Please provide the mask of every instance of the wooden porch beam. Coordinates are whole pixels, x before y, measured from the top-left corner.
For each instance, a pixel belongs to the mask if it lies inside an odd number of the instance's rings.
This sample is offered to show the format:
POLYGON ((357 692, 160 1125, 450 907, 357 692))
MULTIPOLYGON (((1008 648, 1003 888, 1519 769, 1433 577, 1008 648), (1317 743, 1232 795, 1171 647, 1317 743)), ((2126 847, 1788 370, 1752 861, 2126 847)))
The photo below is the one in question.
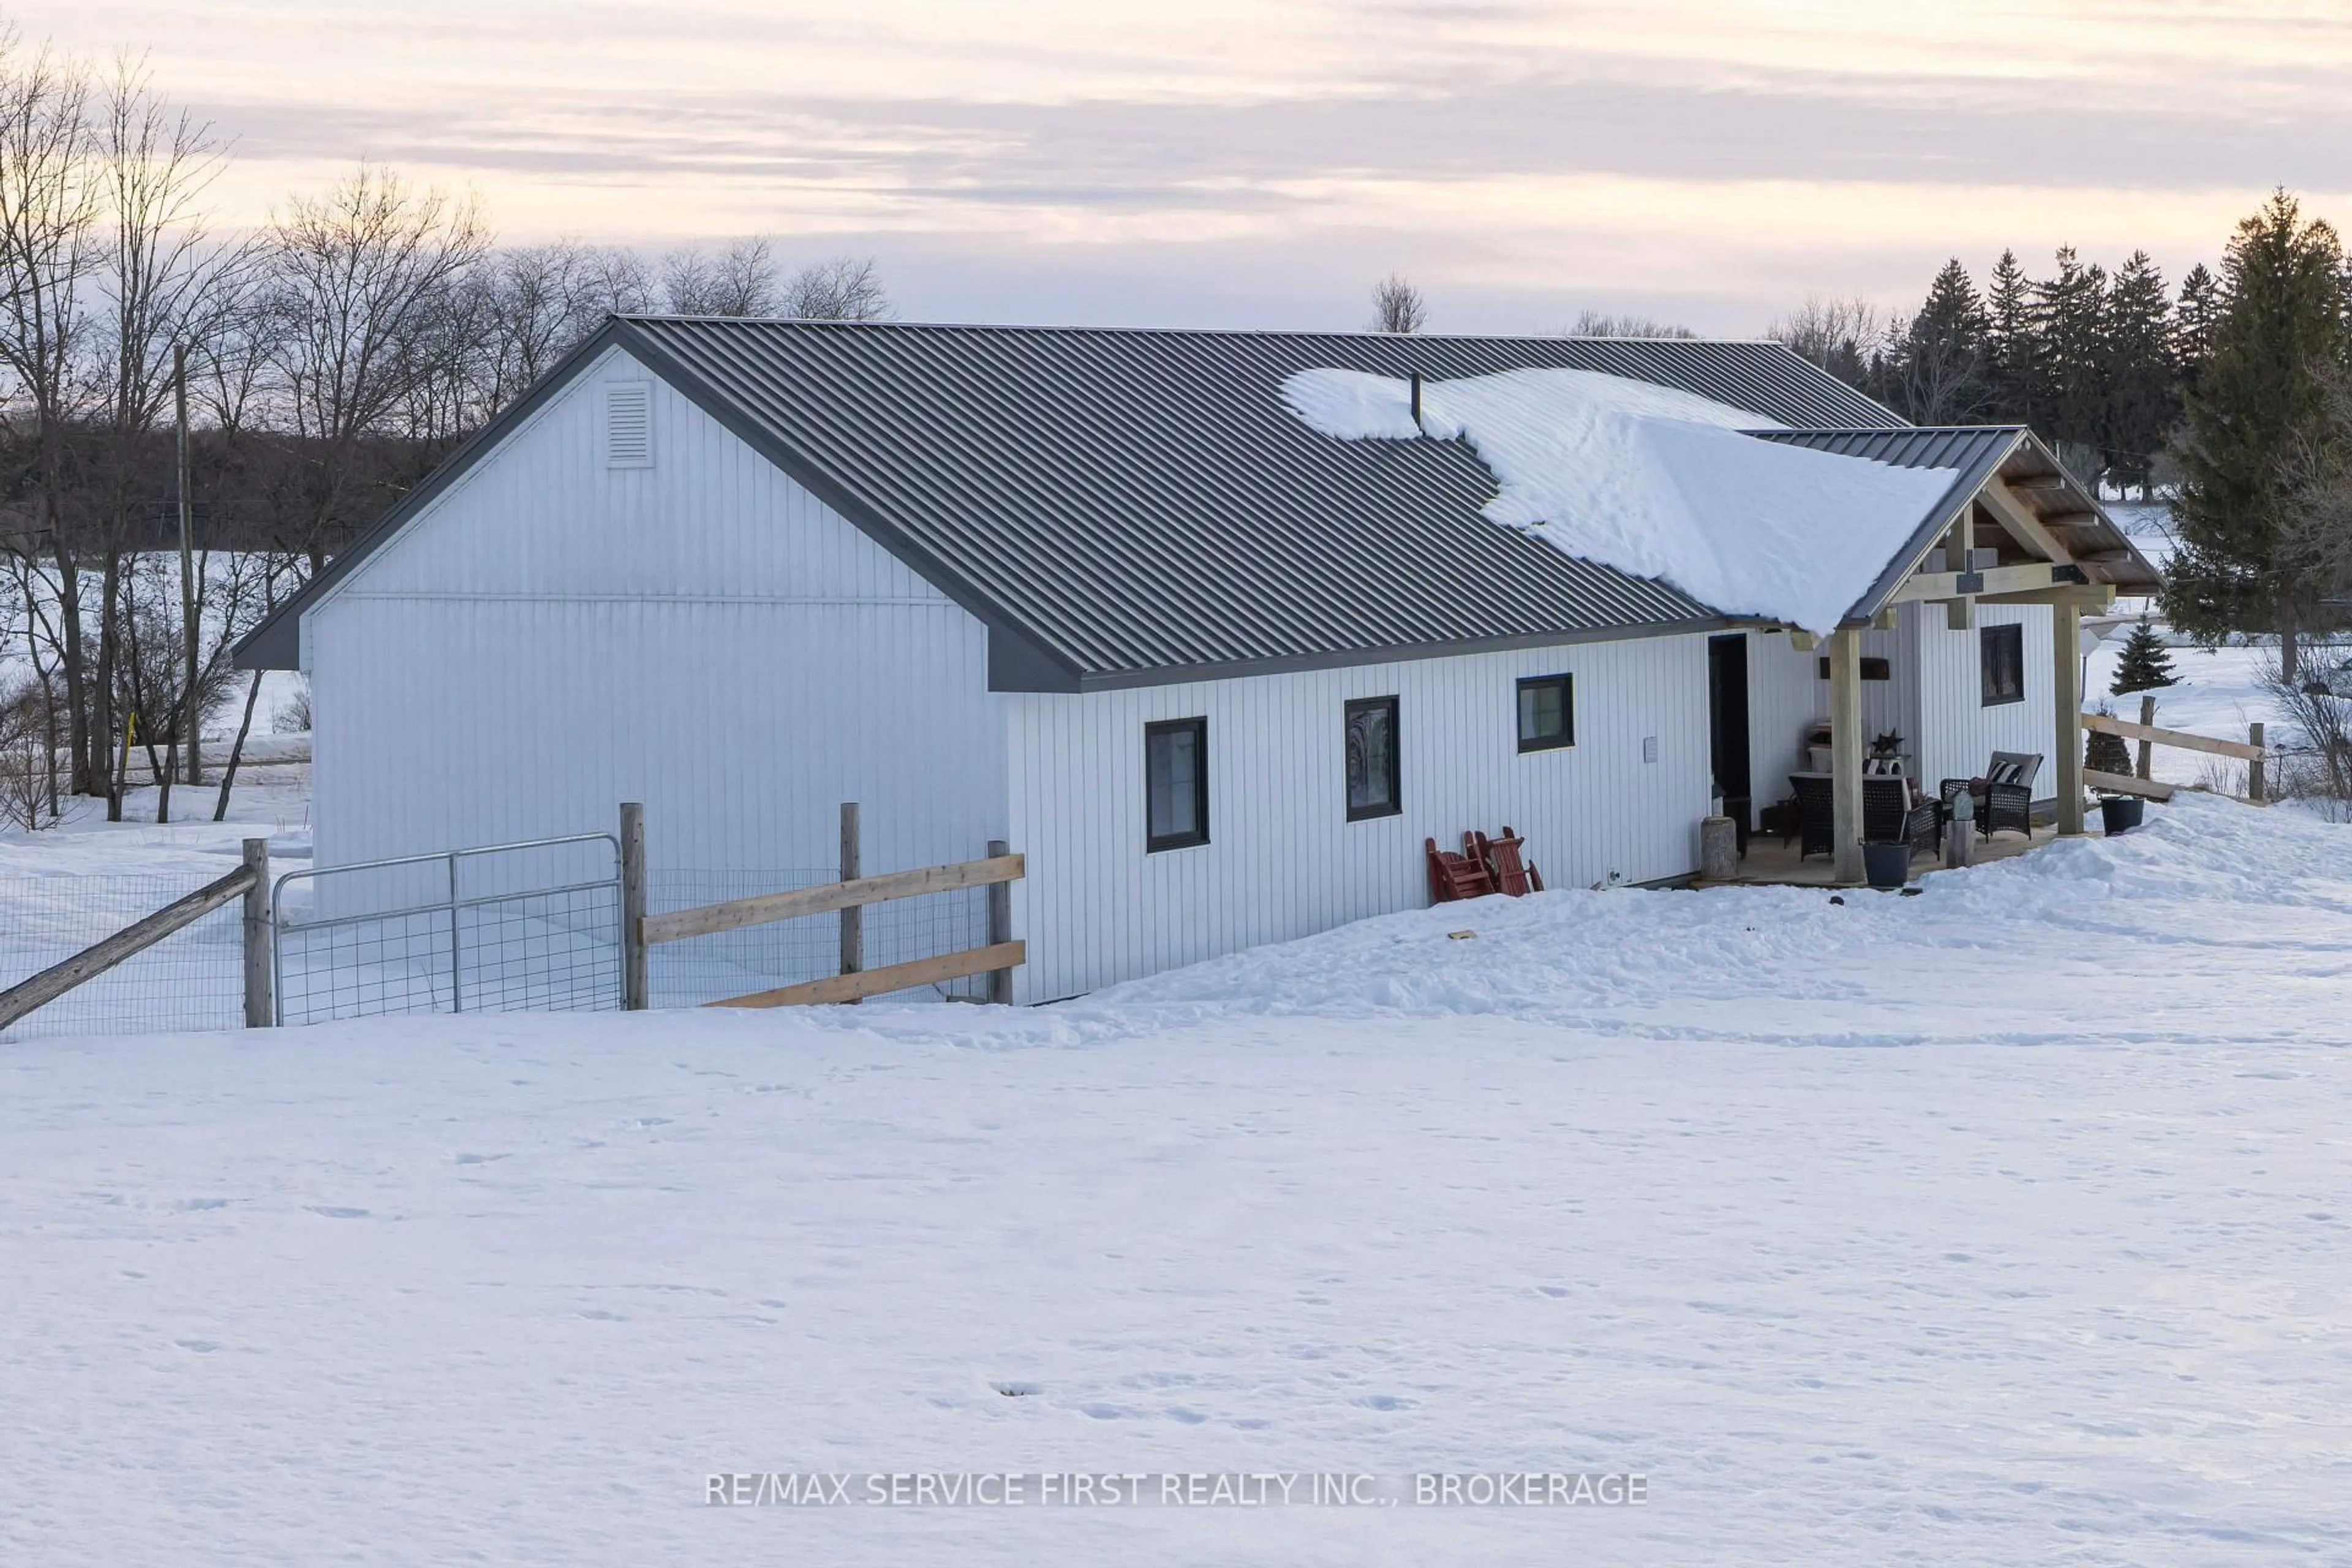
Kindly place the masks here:
POLYGON ((1981 602, 1995 604, 2072 604, 2078 611, 2097 612, 2111 608, 2117 592, 2112 584, 2089 584, 2059 585, 2033 592, 1983 595, 1981 602))
POLYGON ((2042 553, 2053 563, 2071 563, 2073 554, 2040 520, 2037 514, 1999 478, 1989 480, 1978 495, 1999 521, 2022 544, 2042 553))
POLYGON ((1860 632, 1851 628, 1838 630, 1828 639, 1827 653, 1832 676, 1831 716, 1832 763, 1832 826, 1834 875, 1841 883, 1853 884, 1863 880, 1862 831, 1863 751, 1861 700, 1860 632))
POLYGON ((1948 600, 2084 586, 2082 569, 2070 564, 2032 563, 1994 567, 1979 572, 1918 573, 1901 584, 1888 600, 1890 605, 1921 601, 1948 600))
POLYGON ((2082 721, 2082 657, 2080 647, 2080 607, 2071 600, 2052 605, 2053 659, 2057 832, 2062 836, 2080 836, 2084 832, 2084 780, 2085 748, 2082 721))
MULTIPOLYGON (((1974 562, 1976 506, 1973 501, 1962 508, 1950 531, 1946 562, 1965 569, 1974 562)), ((1962 595, 1945 600, 1947 630, 1965 633, 1973 627, 1973 596, 1962 595)))

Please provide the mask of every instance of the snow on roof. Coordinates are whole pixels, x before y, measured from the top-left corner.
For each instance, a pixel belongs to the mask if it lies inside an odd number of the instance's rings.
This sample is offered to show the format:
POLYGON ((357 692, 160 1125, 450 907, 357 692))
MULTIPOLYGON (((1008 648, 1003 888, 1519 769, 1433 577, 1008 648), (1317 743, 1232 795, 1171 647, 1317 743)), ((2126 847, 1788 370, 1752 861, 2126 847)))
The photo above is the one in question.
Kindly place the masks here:
POLYGON ((1499 493, 1483 510, 1488 521, 1533 533, 1569 555, 1667 583, 1722 613, 1769 617, 1823 635, 1834 630, 1955 482, 1954 469, 1904 468, 1754 438, 1742 431, 1786 427, 1764 416, 1649 383, 1575 369, 1529 369, 1423 383, 1421 421, 1415 426, 1406 381, 1349 370, 1301 370, 1284 382, 1283 398, 1309 426, 1341 439, 1463 438, 1496 476, 1499 493))

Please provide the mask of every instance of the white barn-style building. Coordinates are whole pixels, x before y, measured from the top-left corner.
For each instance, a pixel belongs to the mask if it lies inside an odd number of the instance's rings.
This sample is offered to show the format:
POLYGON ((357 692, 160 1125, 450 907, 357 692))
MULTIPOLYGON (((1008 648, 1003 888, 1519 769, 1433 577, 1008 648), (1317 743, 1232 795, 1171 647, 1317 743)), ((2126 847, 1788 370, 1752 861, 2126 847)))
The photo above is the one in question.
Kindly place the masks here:
POLYGON ((1806 724, 1835 713, 1842 856, 1857 858, 1862 732, 1901 731, 1921 778, 1979 773, 1995 749, 2055 754, 2036 792, 2080 827, 2075 629, 2080 608, 2153 582, 2147 565, 2032 433, 2012 426, 1921 431, 1775 343, 1024 329, 616 317, 243 644, 243 667, 305 669, 312 681, 315 853, 323 866, 608 827, 620 800, 644 801, 656 870, 826 867, 835 854, 837 802, 862 803, 867 872, 972 859, 999 839, 1028 858, 1013 894, 1017 1001, 1044 1001, 1427 900, 1423 841, 1512 825, 1553 886, 1673 881, 1696 870, 1699 823, 1719 793, 1750 814, 1803 765, 1806 724), (1321 367, 1444 379, 1541 368, 1592 372, 1709 397, 1771 422, 1755 437, 1952 477, 1833 633, 1820 637, 1705 605, 1672 584, 1576 558, 1481 515, 1496 481, 1462 441, 1341 441, 1307 426, 1283 402, 1286 379, 1321 367))

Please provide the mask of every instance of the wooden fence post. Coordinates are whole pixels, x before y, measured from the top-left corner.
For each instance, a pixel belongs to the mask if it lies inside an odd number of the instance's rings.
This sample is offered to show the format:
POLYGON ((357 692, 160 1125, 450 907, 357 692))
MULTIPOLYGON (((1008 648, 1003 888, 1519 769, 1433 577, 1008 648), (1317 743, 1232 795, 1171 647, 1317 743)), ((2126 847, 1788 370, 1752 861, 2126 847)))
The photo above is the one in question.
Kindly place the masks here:
MULTIPOLYGON (((842 803, 840 809, 839 879, 845 883, 862 876, 859 813, 857 802, 842 803)), ((845 906, 839 913, 839 973, 845 975, 859 973, 864 969, 863 955, 862 907, 845 906)))
MULTIPOLYGON (((2137 776, 2144 781, 2152 778, 2151 766, 2152 742, 2143 737, 2137 743, 2137 776)), ((2153 695, 2143 694, 2140 700, 2139 723, 2145 727, 2154 727, 2157 700, 2153 695)))
MULTIPOLYGON (((996 881, 986 889, 986 944, 992 947, 1011 942, 1011 883, 996 881)), ((985 994, 988 1004, 1011 1005, 1013 998, 1013 971, 1007 968, 988 972, 985 994)), ((992 859, 1010 855, 1009 842, 992 840, 987 843, 987 856, 992 859)))
POLYGON ((643 803, 623 803, 620 806, 620 845, 622 950, 622 1004, 625 1010, 646 1010, 649 1005, 649 973, 646 945, 644 939, 644 923, 647 910, 643 803))
POLYGON ((270 862, 267 837, 243 840, 243 865, 254 873, 253 880, 243 893, 243 974, 245 1026, 252 1028, 275 1026, 274 973, 272 952, 270 862))
POLYGON ((2264 725, 2258 721, 2250 725, 2248 744, 2256 749, 2256 754, 2249 760, 2249 800, 2258 804, 2264 800, 2266 788, 2265 760, 2260 753, 2264 744, 2264 725))

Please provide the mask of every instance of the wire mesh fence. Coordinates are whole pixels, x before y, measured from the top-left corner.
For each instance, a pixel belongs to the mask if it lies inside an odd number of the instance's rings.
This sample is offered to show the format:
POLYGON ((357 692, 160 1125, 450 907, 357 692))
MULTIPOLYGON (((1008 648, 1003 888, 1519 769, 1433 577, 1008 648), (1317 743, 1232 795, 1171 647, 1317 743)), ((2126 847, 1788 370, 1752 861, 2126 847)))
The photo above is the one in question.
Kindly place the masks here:
MULTIPOLYGON (((231 902, 1 1030, 0 1043, 49 1037, 165 1032, 237 1027, 243 1023, 242 911, 231 902)), ((192 877, 139 874, 0 879, 0 907, 8 916, 0 932, 0 989, 38 973, 197 889, 202 880, 192 877)))
MULTIPOLYGON (((840 916, 824 913, 660 944, 648 953, 650 1000, 656 1007, 696 1005, 830 976, 839 972, 840 916)), ((987 942, 986 888, 977 886, 866 906, 862 916, 864 966, 868 969, 982 946, 987 942)), ((653 870, 647 878, 647 912, 659 914, 835 882, 839 879, 835 868, 761 870, 653 870)), ((984 999, 987 977, 981 975, 890 994, 895 999, 984 999)))
POLYGON ((291 873, 278 879, 273 901, 278 1021, 289 1025, 413 1013, 488 1011, 576 1011, 616 1008, 621 1005, 619 848, 610 835, 592 835, 291 873))
MULTIPOLYGON (((273 964, 278 1021, 287 1025, 425 1012, 616 1010, 622 1004, 617 848, 607 836, 457 854, 430 857, 374 866, 293 871, 277 879, 273 964)), ((0 1042, 47 1037, 235 1028, 244 1022, 241 910, 228 905, 0 1031, 0 1042)), ((188 876, 129 875, 0 879, 0 989, 68 958, 194 889, 188 876)), ((695 1006, 838 973, 839 915, 819 914, 661 944, 648 953, 651 1002, 655 1007, 695 1006)), ((977 886, 867 906, 863 911, 863 959, 867 969, 987 945, 987 888, 977 886)), ((832 867, 762 870, 659 869, 648 875, 647 912, 665 913, 836 881, 832 867)), ((984 999, 988 977, 978 975, 891 994, 898 999, 984 999)))

